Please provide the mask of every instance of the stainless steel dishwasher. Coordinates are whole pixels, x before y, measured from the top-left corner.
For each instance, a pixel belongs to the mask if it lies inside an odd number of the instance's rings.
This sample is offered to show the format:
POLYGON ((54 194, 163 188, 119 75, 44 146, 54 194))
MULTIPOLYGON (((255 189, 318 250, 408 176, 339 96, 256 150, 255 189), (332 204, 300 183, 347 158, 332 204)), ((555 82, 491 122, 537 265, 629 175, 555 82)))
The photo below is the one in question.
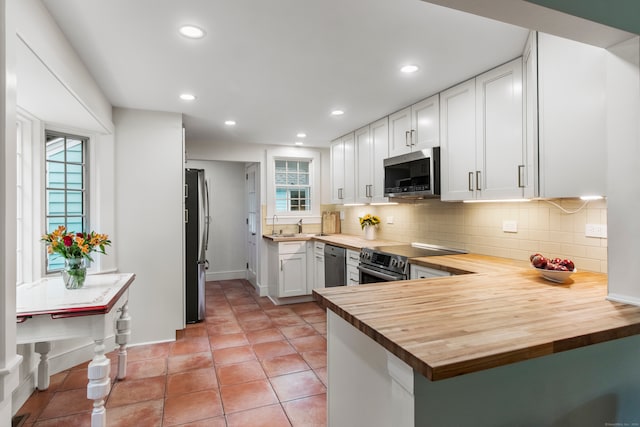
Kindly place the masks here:
POLYGON ((346 279, 346 249, 339 247, 325 244, 324 251, 325 277, 325 287, 345 286, 347 282, 346 279))

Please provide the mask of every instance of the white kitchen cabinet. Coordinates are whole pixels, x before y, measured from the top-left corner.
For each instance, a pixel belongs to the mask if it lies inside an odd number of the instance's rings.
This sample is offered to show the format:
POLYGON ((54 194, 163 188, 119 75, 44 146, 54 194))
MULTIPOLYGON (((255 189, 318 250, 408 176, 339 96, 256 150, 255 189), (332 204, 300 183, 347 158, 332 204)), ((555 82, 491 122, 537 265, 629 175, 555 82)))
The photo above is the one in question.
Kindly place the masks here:
MULTIPOLYGON (((325 274, 324 251, 324 247, 325 243, 316 241, 312 242, 313 250, 313 260, 314 258, 313 267, 314 271, 313 278, 313 283, 312 288, 315 289, 325 288, 325 274)), ((311 293, 311 288, 308 292, 311 293)))
POLYGON ((358 268, 359 262, 359 253, 360 252, 348 249, 346 251, 346 266, 347 286, 359 285, 359 272, 358 268))
POLYGON ((388 118, 386 117, 355 131, 356 175, 356 203, 377 203, 389 201, 384 196, 384 173, 383 160, 389 156, 388 147, 389 134, 388 123, 388 118))
POLYGON ((340 138, 332 141, 330 150, 331 163, 330 161, 331 177, 332 203, 337 204, 346 204, 355 202, 355 146, 354 133, 352 132, 340 138))
POLYGON ((445 277, 453 275, 449 272, 432 268, 427 267, 413 264, 410 264, 410 279, 412 280, 417 279, 421 279, 439 277, 445 277))
POLYGON ((538 32, 537 45, 538 97, 539 191, 539 197, 547 198, 576 197, 586 195, 606 195, 606 94, 605 49, 538 32))
POLYGON ((475 147, 476 129, 475 99, 476 93, 475 78, 446 90, 440 94, 440 127, 441 149, 441 199, 445 201, 454 200, 468 200, 475 198, 474 187, 475 189, 476 154, 475 147))
POLYGON ((525 142, 523 134, 522 85, 522 59, 519 58, 441 93, 441 147, 442 167, 441 172, 442 200, 463 200, 482 199, 486 200, 523 198, 526 176, 524 159, 525 153, 525 142))
POLYGON ((307 284, 307 246, 305 241, 293 241, 289 242, 269 243, 269 267, 270 271, 269 278, 270 282, 269 287, 271 295, 279 298, 304 295, 308 295, 307 284))
POLYGON ((414 151, 429 148, 440 145, 439 122, 440 107, 439 106, 439 95, 436 94, 411 106, 390 115, 389 118, 389 157, 392 157, 414 151))

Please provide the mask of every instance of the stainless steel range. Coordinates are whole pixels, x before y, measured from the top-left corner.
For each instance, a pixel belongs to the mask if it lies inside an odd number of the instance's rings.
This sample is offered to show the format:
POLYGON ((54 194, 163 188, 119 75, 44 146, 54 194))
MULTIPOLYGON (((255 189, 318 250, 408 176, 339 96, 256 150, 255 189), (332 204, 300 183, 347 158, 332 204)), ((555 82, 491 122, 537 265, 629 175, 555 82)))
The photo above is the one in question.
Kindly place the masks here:
POLYGON ((465 251, 433 245, 415 244, 382 246, 367 248, 362 248, 360 254, 360 262, 358 268, 360 275, 359 283, 362 284, 383 282, 388 281, 407 280, 409 277, 409 259, 419 257, 449 255, 466 253, 465 251))

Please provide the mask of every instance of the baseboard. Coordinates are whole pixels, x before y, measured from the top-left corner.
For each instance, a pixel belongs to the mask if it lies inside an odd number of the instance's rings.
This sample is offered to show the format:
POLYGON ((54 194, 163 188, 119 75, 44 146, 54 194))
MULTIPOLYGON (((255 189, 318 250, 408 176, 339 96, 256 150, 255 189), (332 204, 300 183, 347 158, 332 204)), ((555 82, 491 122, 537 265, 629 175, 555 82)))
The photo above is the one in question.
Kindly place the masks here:
MULTIPOLYGON (((95 345, 93 341, 90 341, 85 344, 74 348, 69 349, 63 353, 51 355, 50 352, 49 364, 50 374, 52 375, 69 369, 80 364, 87 362, 93 358, 95 345)), ((108 337, 104 340, 105 350, 106 353, 113 351, 116 347, 114 335, 108 337)), ((36 358, 40 357, 36 352, 36 358)))
POLYGON ((276 305, 281 305, 294 304, 314 301, 313 295, 303 295, 305 296, 300 296, 280 298, 276 297, 268 296, 269 299, 276 305))
POLYGON ((32 394, 36 387, 36 371, 32 371, 27 377, 23 379, 16 389, 12 392, 12 414, 15 414, 24 404, 32 394))
POLYGON ((216 272, 206 272, 206 281, 232 280, 235 279, 246 279, 246 270, 241 270, 230 271, 216 272))

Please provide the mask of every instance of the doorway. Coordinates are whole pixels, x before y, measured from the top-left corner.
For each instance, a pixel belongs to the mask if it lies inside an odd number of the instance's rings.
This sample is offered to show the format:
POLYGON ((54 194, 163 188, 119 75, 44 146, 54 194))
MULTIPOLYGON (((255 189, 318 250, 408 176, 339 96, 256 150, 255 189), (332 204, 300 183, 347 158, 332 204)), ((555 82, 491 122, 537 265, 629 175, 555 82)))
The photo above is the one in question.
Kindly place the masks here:
POLYGON ((247 205, 246 222, 247 226, 246 230, 247 280, 258 290, 257 278, 258 264, 258 241, 261 231, 260 198, 259 167, 258 163, 247 164, 246 171, 246 207, 247 205))

